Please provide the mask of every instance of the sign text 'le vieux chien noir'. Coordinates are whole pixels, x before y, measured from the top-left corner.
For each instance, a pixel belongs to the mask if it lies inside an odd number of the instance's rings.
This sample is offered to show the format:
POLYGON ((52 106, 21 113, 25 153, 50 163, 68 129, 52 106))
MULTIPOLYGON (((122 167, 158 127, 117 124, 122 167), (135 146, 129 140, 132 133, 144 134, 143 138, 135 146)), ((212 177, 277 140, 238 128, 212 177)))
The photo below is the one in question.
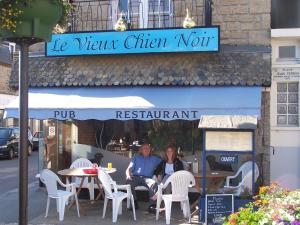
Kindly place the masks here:
POLYGON ((51 42, 46 43, 46 56, 64 56, 87 55, 124 54, 152 53, 175 52, 214 52, 219 51, 219 26, 213 27, 198 27, 190 29, 185 29, 181 28, 173 29, 141 30, 133 30, 121 32, 112 31, 102 32, 86 32, 58 34, 53 34, 51 42))

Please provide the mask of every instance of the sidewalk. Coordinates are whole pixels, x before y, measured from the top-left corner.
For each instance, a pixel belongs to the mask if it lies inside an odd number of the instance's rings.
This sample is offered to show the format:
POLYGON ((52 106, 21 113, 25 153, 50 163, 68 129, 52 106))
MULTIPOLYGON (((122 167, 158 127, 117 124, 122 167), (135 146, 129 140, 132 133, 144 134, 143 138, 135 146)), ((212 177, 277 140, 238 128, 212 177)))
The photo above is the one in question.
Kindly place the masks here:
MULTIPOLYGON (((97 224, 106 225, 112 225, 111 204, 109 204, 107 209, 106 218, 102 220, 103 201, 98 201, 93 204, 86 200, 80 200, 80 204, 87 210, 86 215, 82 215, 78 219, 76 212, 76 206, 73 206, 70 210, 66 208, 64 221, 60 222, 58 219, 58 215, 56 212, 56 206, 54 200, 50 205, 49 213, 48 218, 44 218, 44 214, 30 221, 30 224, 35 225, 54 225, 58 224, 69 225, 93 225, 97 224)), ((149 214, 146 210, 148 206, 148 202, 141 202, 139 210, 136 211, 137 215, 137 219, 135 222, 133 219, 133 212, 126 210, 126 201, 123 204, 123 214, 118 216, 118 220, 116 224, 129 225, 165 225, 165 216, 163 212, 157 222, 155 219, 155 215, 149 214)), ((172 211, 171 224, 178 224, 182 225, 189 224, 187 220, 183 218, 183 215, 180 209, 180 205, 175 203, 172 206, 172 211)), ((198 216, 193 216, 191 224, 198 224, 198 216)))

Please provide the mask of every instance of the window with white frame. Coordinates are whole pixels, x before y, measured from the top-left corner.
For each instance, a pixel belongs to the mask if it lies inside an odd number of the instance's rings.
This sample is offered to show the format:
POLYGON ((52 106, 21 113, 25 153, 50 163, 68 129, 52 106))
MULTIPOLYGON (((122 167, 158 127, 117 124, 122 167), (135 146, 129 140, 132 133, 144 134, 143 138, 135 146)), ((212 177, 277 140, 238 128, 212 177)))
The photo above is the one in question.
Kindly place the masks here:
POLYGON ((299 124, 299 113, 298 109, 299 103, 299 83, 297 82, 278 82, 277 85, 277 125, 282 126, 298 126, 299 124))
POLYGON ((297 46, 295 45, 289 45, 287 46, 278 46, 278 56, 276 60, 278 62, 283 62, 285 63, 290 62, 295 63, 293 62, 298 62, 299 60, 297 49, 297 46))
POLYGON ((144 28, 155 28, 172 27, 172 0, 119 0, 119 12, 123 12, 129 24, 131 29, 144 28))
POLYGON ((148 0, 148 20, 147 27, 156 28, 166 27, 170 27, 172 23, 172 11, 171 0, 148 0))
POLYGON ((279 46, 279 51, 278 55, 280 59, 287 59, 296 58, 296 46, 279 46))

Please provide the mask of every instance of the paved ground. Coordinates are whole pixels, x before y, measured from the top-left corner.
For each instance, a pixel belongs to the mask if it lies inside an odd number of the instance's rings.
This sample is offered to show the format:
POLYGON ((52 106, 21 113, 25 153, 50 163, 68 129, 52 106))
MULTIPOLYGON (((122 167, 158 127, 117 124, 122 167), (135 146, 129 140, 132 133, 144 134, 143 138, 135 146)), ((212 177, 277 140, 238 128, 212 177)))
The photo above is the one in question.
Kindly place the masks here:
MULTIPOLYGON (((4 224, 16 222, 18 221, 18 158, 12 160, 0 159, 0 224, 4 224)), ((40 215, 44 212, 45 200, 44 194, 45 196, 44 190, 38 188, 38 184, 36 180, 35 176, 38 170, 38 152, 34 152, 29 158, 29 167, 28 171, 29 175, 29 218, 30 220, 40 215)))
MULTIPOLYGON (((13 160, 1 159, 0 160, 0 195, 4 193, 13 189, 17 188, 18 180, 18 162, 19 164, 18 158, 14 158, 13 160)), ((32 155, 28 158, 29 168, 28 172, 29 176, 29 183, 31 183, 35 181, 35 176, 38 170, 38 152, 34 151, 32 155)))
MULTIPOLYGON (((37 225, 45 224, 62 225, 93 225, 97 224, 106 225, 112 225, 111 209, 111 205, 107 210, 107 214, 105 219, 102 219, 102 211, 103 201, 95 202, 97 203, 91 204, 85 200, 85 202, 81 201, 81 205, 85 207, 87 211, 86 215, 82 215, 78 219, 75 206, 71 208, 71 210, 66 209, 65 218, 63 222, 58 222, 58 214, 56 213, 56 209, 54 201, 51 205, 50 212, 48 218, 44 218, 44 214, 40 216, 29 222, 30 224, 37 225)), ((137 219, 135 222, 133 219, 132 212, 125 209, 125 204, 123 204, 123 214, 118 216, 117 224, 126 225, 165 225, 165 215, 162 213, 158 221, 155 220, 155 215, 149 214, 146 210, 148 206, 148 203, 140 203, 140 208, 137 212, 137 219)), ((180 210, 180 205, 175 203, 172 208, 172 215, 171 224, 176 225, 182 225, 189 224, 187 220, 183 218, 183 214, 180 210)), ((195 215, 192 220, 192 224, 198 224, 198 219, 195 215)))
MULTIPOLYGON (((87 212, 85 216, 83 213, 79 219, 74 206, 70 210, 66 209, 65 218, 64 222, 59 222, 57 213, 56 212, 56 206, 53 200, 51 204, 48 218, 44 218, 47 194, 45 189, 38 186, 38 182, 35 177, 38 169, 38 152, 33 152, 33 155, 29 159, 29 224, 34 225, 54 225, 58 224, 69 225, 89 225, 100 224, 105 225, 112 224, 111 217, 111 208, 108 208, 106 218, 102 220, 102 211, 103 201, 98 201, 93 204, 85 200, 80 200, 81 207, 85 208, 87 212)), ((17 158, 13 160, 0 160, 0 225, 17 225, 18 217, 18 160, 17 158)), ((123 215, 118 216, 118 224, 127 225, 150 225, 154 224, 161 225, 165 225, 165 219, 164 214, 162 214, 159 221, 155 221, 155 216, 146 212, 149 203, 140 202, 140 208, 137 212, 137 221, 133 221, 132 212, 125 209, 125 204, 123 204, 123 215)), ((182 225, 187 224, 187 220, 184 219, 177 203, 172 208, 172 217, 171 224, 178 224, 182 225)), ((197 224, 198 219, 195 215, 192 220, 192 224, 197 224)))

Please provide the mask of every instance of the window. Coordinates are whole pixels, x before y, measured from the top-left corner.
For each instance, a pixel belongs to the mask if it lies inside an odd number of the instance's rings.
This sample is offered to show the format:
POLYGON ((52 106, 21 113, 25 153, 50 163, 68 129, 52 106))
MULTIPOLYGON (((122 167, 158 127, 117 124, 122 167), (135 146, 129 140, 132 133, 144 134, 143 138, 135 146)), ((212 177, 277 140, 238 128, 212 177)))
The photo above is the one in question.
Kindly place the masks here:
POLYGON ((278 55, 277 62, 281 62, 285 63, 292 62, 294 63, 299 61, 299 58, 297 56, 297 46, 295 45, 292 45, 288 46, 279 46, 278 49, 278 55))
POLYGON ((279 56, 280 60, 282 58, 296 58, 296 46, 279 46, 279 56))
POLYGON ((271 0, 271 27, 272 29, 289 28, 299 28, 300 26, 300 18, 299 14, 300 2, 299 0, 271 0))
POLYGON ((284 126, 298 126, 299 122, 298 121, 299 115, 298 111, 299 99, 299 83, 297 82, 279 82, 281 83, 277 83, 277 125, 284 126))
POLYGON ((169 0, 148 0, 149 5, 148 10, 148 22, 147 26, 152 28, 169 27, 171 26, 171 15, 172 17, 171 9, 171 5, 169 0))
POLYGON ((125 16, 129 24, 130 29, 145 28, 153 28, 170 27, 172 23, 171 19, 172 15, 172 11, 171 0, 129 0, 131 1, 125 0, 119 0, 119 12, 123 12, 126 16, 125 16))

